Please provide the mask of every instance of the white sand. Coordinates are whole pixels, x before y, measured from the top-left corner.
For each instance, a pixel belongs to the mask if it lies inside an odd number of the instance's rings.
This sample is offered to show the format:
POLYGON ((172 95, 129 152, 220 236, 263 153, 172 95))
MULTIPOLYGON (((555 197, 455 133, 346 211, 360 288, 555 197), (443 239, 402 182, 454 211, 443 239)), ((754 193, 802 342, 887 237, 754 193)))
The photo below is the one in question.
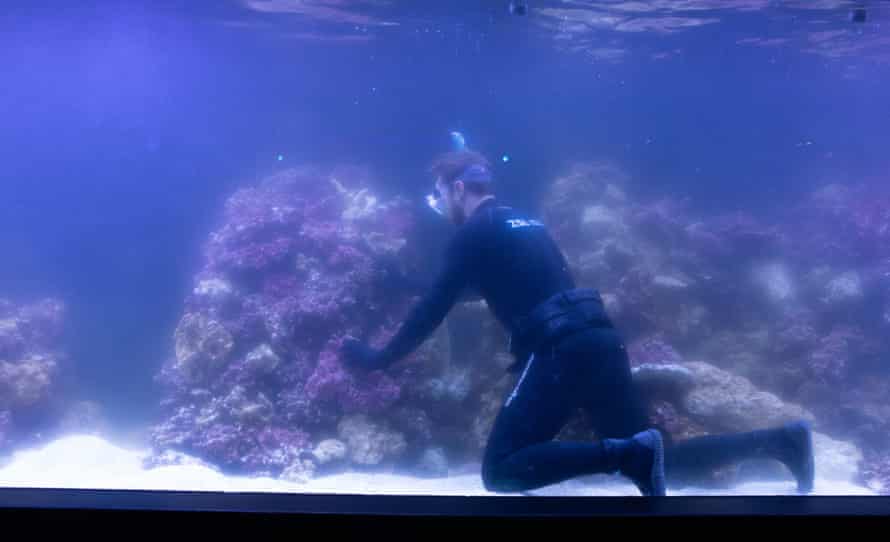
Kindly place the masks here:
MULTIPOLYGON (((182 465, 143 469, 142 462, 148 451, 123 448, 96 436, 75 435, 58 439, 44 447, 18 451, 0 470, 0 487, 168 490, 239 492, 331 493, 421 495, 496 495, 485 490, 478 475, 465 475, 434 479, 382 474, 351 473, 319 478, 304 484, 288 482, 276 479, 226 476, 210 468, 193 465, 182 465)), ((528 493, 540 496, 638 496, 636 488, 622 479, 609 476, 592 476, 559 484, 528 493)), ((668 492, 668 495, 796 495, 794 482, 790 478, 786 481, 747 483, 723 491, 701 488, 687 488, 668 492)), ((874 491, 845 481, 817 478, 813 495, 877 495, 874 491)))

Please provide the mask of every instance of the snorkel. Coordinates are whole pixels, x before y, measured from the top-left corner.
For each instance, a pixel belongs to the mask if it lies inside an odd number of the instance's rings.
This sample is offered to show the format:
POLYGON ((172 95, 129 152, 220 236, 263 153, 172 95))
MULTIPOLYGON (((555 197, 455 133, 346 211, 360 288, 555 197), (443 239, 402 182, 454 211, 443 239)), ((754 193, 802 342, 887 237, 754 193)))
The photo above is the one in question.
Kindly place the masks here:
POLYGON ((467 149, 466 141, 464 135, 460 132, 456 131, 452 131, 450 134, 453 146, 455 151, 458 151, 467 149))
MULTIPOLYGON (((427 205, 440 216, 444 217, 445 211, 443 199, 443 195, 436 189, 434 192, 429 194, 425 197, 427 205)), ((467 149, 466 140, 463 134, 458 131, 451 131, 449 134, 451 139, 453 150, 458 151, 465 150, 467 149)))

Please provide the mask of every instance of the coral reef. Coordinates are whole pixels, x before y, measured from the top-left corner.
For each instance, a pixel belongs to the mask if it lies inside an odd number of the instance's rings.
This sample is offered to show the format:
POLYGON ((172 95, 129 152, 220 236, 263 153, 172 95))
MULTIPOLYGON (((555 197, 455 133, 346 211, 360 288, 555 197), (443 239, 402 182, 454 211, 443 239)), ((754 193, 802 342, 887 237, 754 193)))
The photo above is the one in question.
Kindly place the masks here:
POLYGON ((864 451, 863 469, 873 481, 881 478, 890 425, 890 412, 883 406, 890 387, 890 376, 882 366, 890 352, 890 191, 879 186, 829 185, 816 190, 778 219, 772 221, 741 212, 718 216, 697 216, 686 202, 669 199, 646 201, 630 196, 629 177, 616 166, 605 162, 571 166, 554 181, 541 211, 564 250, 580 283, 600 290, 615 321, 626 337, 631 365, 676 364, 689 360, 708 360, 711 365, 699 367, 698 378, 712 381, 712 386, 696 388, 681 404, 658 401, 651 407, 654 418, 680 436, 694 434, 686 415, 709 432, 767 426, 802 410, 781 408, 780 403, 797 405, 816 421, 821 432, 853 442, 864 451), (724 398, 721 408, 714 408, 712 399, 724 398))
MULTIPOLYGON (((416 300, 417 289, 400 285, 402 270, 416 268, 421 250, 409 239, 416 219, 411 206, 399 197, 387 201, 372 193, 370 176, 356 168, 286 170, 236 192, 227 200, 217 228, 209 234, 202 263, 172 339, 171 354, 157 376, 165 388, 164 419, 152 430, 157 462, 176 461, 182 452, 226 470, 301 480, 339 469, 394 469, 420 476, 443 476, 479 459, 495 417, 518 376, 505 371, 514 361, 506 352, 506 337, 482 301, 464 300, 457 305, 437 331, 411 355, 385 371, 357 373, 342 363, 338 348, 347 334, 379 347, 392 336, 416 300)), ((664 198, 646 202, 630 196, 629 177, 613 164, 577 164, 558 177, 542 202, 541 215, 563 249, 580 286, 599 288, 612 318, 625 337, 635 377, 648 401, 651 419, 675 440, 706 434, 757 429, 800 418, 813 420, 824 447, 818 461, 841 479, 852 477, 850 464, 859 464, 857 475, 874 486, 886 478, 886 448, 890 416, 883 404, 890 382, 878 369, 890 350, 890 300, 889 199, 868 200, 867 192, 837 187, 822 189, 774 224, 745 213, 697 217, 688 203, 664 198)), ((596 437, 580 410, 556 438, 587 441, 596 437)), ((0 348, 17 349, 17 335, 0 333, 0 348)))
POLYGON ((16 304, 9 300, 0 299, 0 451, 5 452, 18 445, 33 444, 59 431, 72 429, 72 418, 79 410, 70 404, 61 382, 68 364, 68 355, 62 342, 65 323, 65 306, 59 299, 47 298, 28 304, 16 304))
POLYGON ((460 304, 427 342, 406 358, 384 371, 359 372, 343 364, 338 351, 345 335, 359 336, 378 348, 393 335, 416 299, 414 289, 400 286, 401 269, 413 269, 418 255, 408 241, 416 216, 407 202, 399 198, 383 201, 370 192, 366 173, 356 168, 319 169, 299 168, 282 172, 236 192, 227 200, 217 229, 208 236, 203 266, 196 275, 173 338, 172 354, 157 376, 164 389, 164 418, 151 430, 155 458, 187 453, 229 471, 305 480, 331 469, 406 469, 430 474, 448 472, 448 463, 476 456, 482 444, 468 431, 484 409, 482 391, 503 375, 505 341, 492 340, 499 331, 491 319, 479 325, 484 303, 470 301, 460 304), (474 359, 457 364, 450 355, 450 328, 470 321, 478 333, 476 342, 466 343, 474 359))

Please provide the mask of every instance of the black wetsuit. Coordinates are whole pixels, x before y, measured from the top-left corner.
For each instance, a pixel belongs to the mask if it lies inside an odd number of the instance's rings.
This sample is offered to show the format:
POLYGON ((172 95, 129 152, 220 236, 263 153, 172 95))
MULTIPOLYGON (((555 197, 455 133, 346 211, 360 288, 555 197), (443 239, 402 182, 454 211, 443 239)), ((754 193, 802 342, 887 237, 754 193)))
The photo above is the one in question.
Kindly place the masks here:
POLYGON ((417 306, 382 354, 387 363, 401 358, 415 349, 432 333, 463 294, 470 291, 484 298, 490 310, 506 329, 512 331, 514 321, 527 314, 545 299, 558 292, 574 288, 574 283, 562 254, 541 223, 521 216, 513 208, 499 206, 493 198, 483 202, 458 230, 447 249, 442 270, 428 293, 417 306))
MULTIPOLYGON (((618 458, 609 446, 591 442, 554 442, 554 438, 578 407, 586 410, 598 436, 604 439, 624 439, 650 427, 647 410, 632 383, 632 373, 623 340, 606 317, 599 323, 531 352, 520 352, 516 369, 522 371, 514 390, 509 394, 495 422, 483 457, 482 476, 486 488, 493 491, 518 491, 538 488, 582 475, 616 472, 618 458)), ((490 199, 482 203, 456 233, 447 250, 444 267, 431 288, 381 354, 384 366, 412 352, 434 331, 463 293, 470 289, 482 296, 493 314, 510 332, 516 331, 516 323, 553 295, 576 288, 566 261, 544 225, 490 199)), ((762 453, 769 432, 757 431, 751 433, 700 437, 667 448, 664 467, 669 481, 706 472, 718 466, 762 453)))

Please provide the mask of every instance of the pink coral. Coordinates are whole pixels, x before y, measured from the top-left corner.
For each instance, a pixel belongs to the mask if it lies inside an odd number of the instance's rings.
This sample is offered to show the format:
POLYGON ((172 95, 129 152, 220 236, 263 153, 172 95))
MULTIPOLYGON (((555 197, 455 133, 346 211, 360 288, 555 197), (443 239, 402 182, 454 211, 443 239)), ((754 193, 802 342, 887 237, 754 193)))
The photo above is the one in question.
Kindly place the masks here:
MULTIPOLYGON (((315 370, 307 382, 305 392, 310 401, 340 409, 346 414, 360 413, 377 414, 384 411, 398 401, 400 394, 400 386, 388 375, 379 371, 369 374, 352 374, 341 362, 338 355, 330 349, 321 353, 315 370)), ((339 346, 339 342, 331 346, 339 346)))
POLYGON ((341 168, 337 174, 307 168, 288 170, 238 191, 225 204, 221 222, 206 244, 204 268, 195 275, 195 290, 187 297, 180 326, 190 326, 195 343, 206 344, 202 333, 213 333, 214 344, 222 344, 212 357, 183 339, 176 358, 167 361, 157 376, 166 389, 165 419, 154 428, 154 440, 158 453, 173 446, 201 456, 206 461, 240 471, 278 474, 304 460, 300 458, 322 439, 336 433, 337 421, 350 414, 387 417, 402 400, 402 386, 416 381, 418 372, 407 368, 431 354, 415 354, 391 371, 359 374, 342 364, 338 349, 345 334, 379 340, 391 336, 411 305, 406 293, 390 292, 382 287, 381 257, 407 259, 400 250, 413 223, 412 212, 403 200, 379 202, 356 182, 355 170, 341 168), (213 370, 194 370, 200 364, 213 370))

